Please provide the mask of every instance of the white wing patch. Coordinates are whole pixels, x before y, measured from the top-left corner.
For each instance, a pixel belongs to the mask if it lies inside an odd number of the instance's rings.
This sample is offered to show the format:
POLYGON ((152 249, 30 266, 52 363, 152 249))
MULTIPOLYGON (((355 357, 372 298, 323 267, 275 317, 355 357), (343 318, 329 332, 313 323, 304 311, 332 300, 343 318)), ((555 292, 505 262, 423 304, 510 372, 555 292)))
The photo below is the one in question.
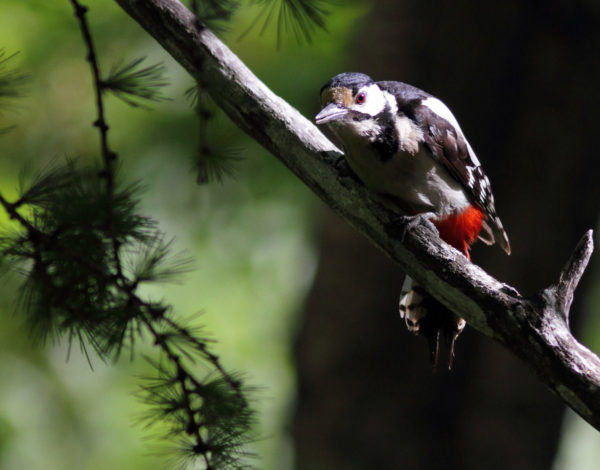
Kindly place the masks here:
POLYGON ((449 109, 443 102, 436 98, 432 97, 428 97, 428 98, 422 101, 422 105, 426 106, 433 112, 439 116, 443 118, 452 124, 462 136, 462 132, 458 123, 456 119, 452 113, 449 109))
POLYGON ((434 97, 430 97, 422 101, 422 105, 426 106, 433 112, 447 121, 455 128, 457 132, 465 141, 472 161, 475 166, 480 166, 480 163, 468 141, 465 137, 456 119, 448 107, 440 100, 434 97))
POLYGON ((473 187, 475 181, 474 172, 474 167, 470 167, 470 166, 465 169, 467 169, 468 177, 467 186, 472 187, 473 187))

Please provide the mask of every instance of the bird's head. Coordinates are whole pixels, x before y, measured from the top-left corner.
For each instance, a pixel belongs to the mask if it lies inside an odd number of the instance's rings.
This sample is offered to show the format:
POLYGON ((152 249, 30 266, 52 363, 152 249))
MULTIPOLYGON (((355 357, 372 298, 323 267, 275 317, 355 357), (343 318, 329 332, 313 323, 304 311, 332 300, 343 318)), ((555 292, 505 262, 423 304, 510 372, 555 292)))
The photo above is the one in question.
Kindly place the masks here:
POLYGON ((314 117, 317 125, 330 124, 332 128, 354 127, 359 123, 364 125, 365 121, 374 121, 384 111, 387 101, 383 91, 370 77, 364 74, 351 72, 337 75, 330 80, 322 87, 320 96, 323 109, 314 117))

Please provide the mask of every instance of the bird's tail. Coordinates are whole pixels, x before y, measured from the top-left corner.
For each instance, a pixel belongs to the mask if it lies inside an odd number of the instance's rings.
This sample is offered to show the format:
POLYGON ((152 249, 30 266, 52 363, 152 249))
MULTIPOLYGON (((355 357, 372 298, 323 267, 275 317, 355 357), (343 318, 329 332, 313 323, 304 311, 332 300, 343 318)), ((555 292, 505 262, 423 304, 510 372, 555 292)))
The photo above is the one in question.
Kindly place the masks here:
POLYGON ((424 336, 428 342, 431 361, 436 368, 439 354, 440 337, 443 337, 448 348, 448 370, 452 368, 454 356, 454 343, 466 325, 465 320, 455 315, 443 305, 427 293, 407 275, 402 287, 399 305, 400 316, 404 319, 408 330, 417 335, 424 336))
MULTIPOLYGON (((401 317, 405 320, 408 330, 415 334, 424 336, 429 344, 431 359, 435 367, 438 361, 440 336, 443 336, 448 347, 448 366, 451 370, 454 354, 454 343, 466 325, 465 320, 455 315, 448 309, 418 286, 407 275, 402 288, 399 306, 401 317)), ((463 211, 432 220, 438 231, 440 238, 461 252, 470 260, 470 247, 479 238, 490 244, 497 241, 506 252, 510 254, 510 247, 507 236, 499 219, 495 214, 493 207, 490 220, 479 208, 472 205, 463 211)))

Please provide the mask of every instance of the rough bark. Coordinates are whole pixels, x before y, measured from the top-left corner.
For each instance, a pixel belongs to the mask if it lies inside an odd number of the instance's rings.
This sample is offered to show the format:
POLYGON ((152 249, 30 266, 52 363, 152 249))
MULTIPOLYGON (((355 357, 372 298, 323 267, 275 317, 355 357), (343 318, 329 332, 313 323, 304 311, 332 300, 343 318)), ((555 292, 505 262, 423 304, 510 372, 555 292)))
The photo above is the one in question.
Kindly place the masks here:
POLYGON ((396 214, 384 205, 356 180, 339 174, 336 161, 343 155, 314 125, 269 89, 209 30, 196 28, 193 16, 182 4, 174 0, 115 0, 210 92, 216 102, 235 123, 279 159, 330 206, 439 300, 466 319, 471 326, 502 344, 527 364, 547 386, 594 427, 600 430, 600 359, 576 340, 568 328, 568 312, 574 291, 592 252, 592 233, 586 233, 554 285, 541 290, 537 295, 527 298, 520 295, 517 290, 493 278, 452 248, 441 242, 434 231, 422 224, 407 229, 405 222, 399 222, 396 214))

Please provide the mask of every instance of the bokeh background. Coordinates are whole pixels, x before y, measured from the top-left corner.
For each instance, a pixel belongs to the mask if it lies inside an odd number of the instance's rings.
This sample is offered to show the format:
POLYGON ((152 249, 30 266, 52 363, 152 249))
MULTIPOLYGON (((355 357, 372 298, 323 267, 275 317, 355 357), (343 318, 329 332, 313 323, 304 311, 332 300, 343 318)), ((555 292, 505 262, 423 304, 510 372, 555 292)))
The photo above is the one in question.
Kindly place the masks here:
MULTIPOLYGON (((109 138, 120 156, 122 180, 144 183, 142 211, 158 220, 165 233, 176 237, 176 250, 185 250, 195 258, 194 270, 175 285, 157 287, 147 295, 166 299, 183 318, 191 318, 219 341, 213 346, 228 368, 243 371, 249 383, 260 387, 257 400, 260 417, 257 467, 265 470, 442 469, 596 469, 600 467, 600 435, 561 404, 518 359, 469 328, 459 340, 454 372, 431 372, 424 340, 409 335, 395 312, 403 273, 320 202, 276 160, 219 114, 209 124, 210 143, 220 148, 242 149, 234 179, 199 187, 191 166, 197 147, 197 122, 184 92, 193 84, 184 71, 110 0, 90 2, 90 19, 103 68, 145 55, 148 63, 163 62, 168 70, 167 101, 152 104, 150 110, 133 109, 113 98, 108 99, 109 138)), ((514 254, 507 258, 499 249, 475 246, 472 259, 495 276, 529 295, 552 283, 583 232, 598 225, 600 191, 597 148, 600 70, 600 3, 592 0, 570 1, 436 2, 428 0, 357 0, 331 5, 326 31, 315 32, 311 42, 299 45, 290 37, 277 47, 275 27, 237 39, 258 13, 256 6, 243 6, 220 36, 266 84, 309 117, 318 111, 318 90, 327 79, 342 71, 361 71, 379 79, 396 79, 412 83, 443 99, 455 113, 492 182, 499 212, 510 235, 514 254)), ((3 279, 0 297, 0 469, 164 469, 137 420, 143 409, 134 396, 151 346, 142 346, 133 359, 124 356, 115 366, 94 359, 92 371, 80 351, 63 344, 34 344, 15 308, 16 279, 3 279)), ((10 133, 0 135, 0 187, 4 195, 16 195, 19 176, 69 156, 93 161, 98 155, 90 77, 77 24, 68 1, 1 0, 0 9, 0 47, 8 53, 21 52, 12 62, 30 75, 25 95, 0 113, 0 128, 16 125, 10 133)), ((586 345, 600 353, 600 262, 595 254, 573 305, 572 328, 586 345)), ((0 222, 10 226, 3 213, 0 222)))

